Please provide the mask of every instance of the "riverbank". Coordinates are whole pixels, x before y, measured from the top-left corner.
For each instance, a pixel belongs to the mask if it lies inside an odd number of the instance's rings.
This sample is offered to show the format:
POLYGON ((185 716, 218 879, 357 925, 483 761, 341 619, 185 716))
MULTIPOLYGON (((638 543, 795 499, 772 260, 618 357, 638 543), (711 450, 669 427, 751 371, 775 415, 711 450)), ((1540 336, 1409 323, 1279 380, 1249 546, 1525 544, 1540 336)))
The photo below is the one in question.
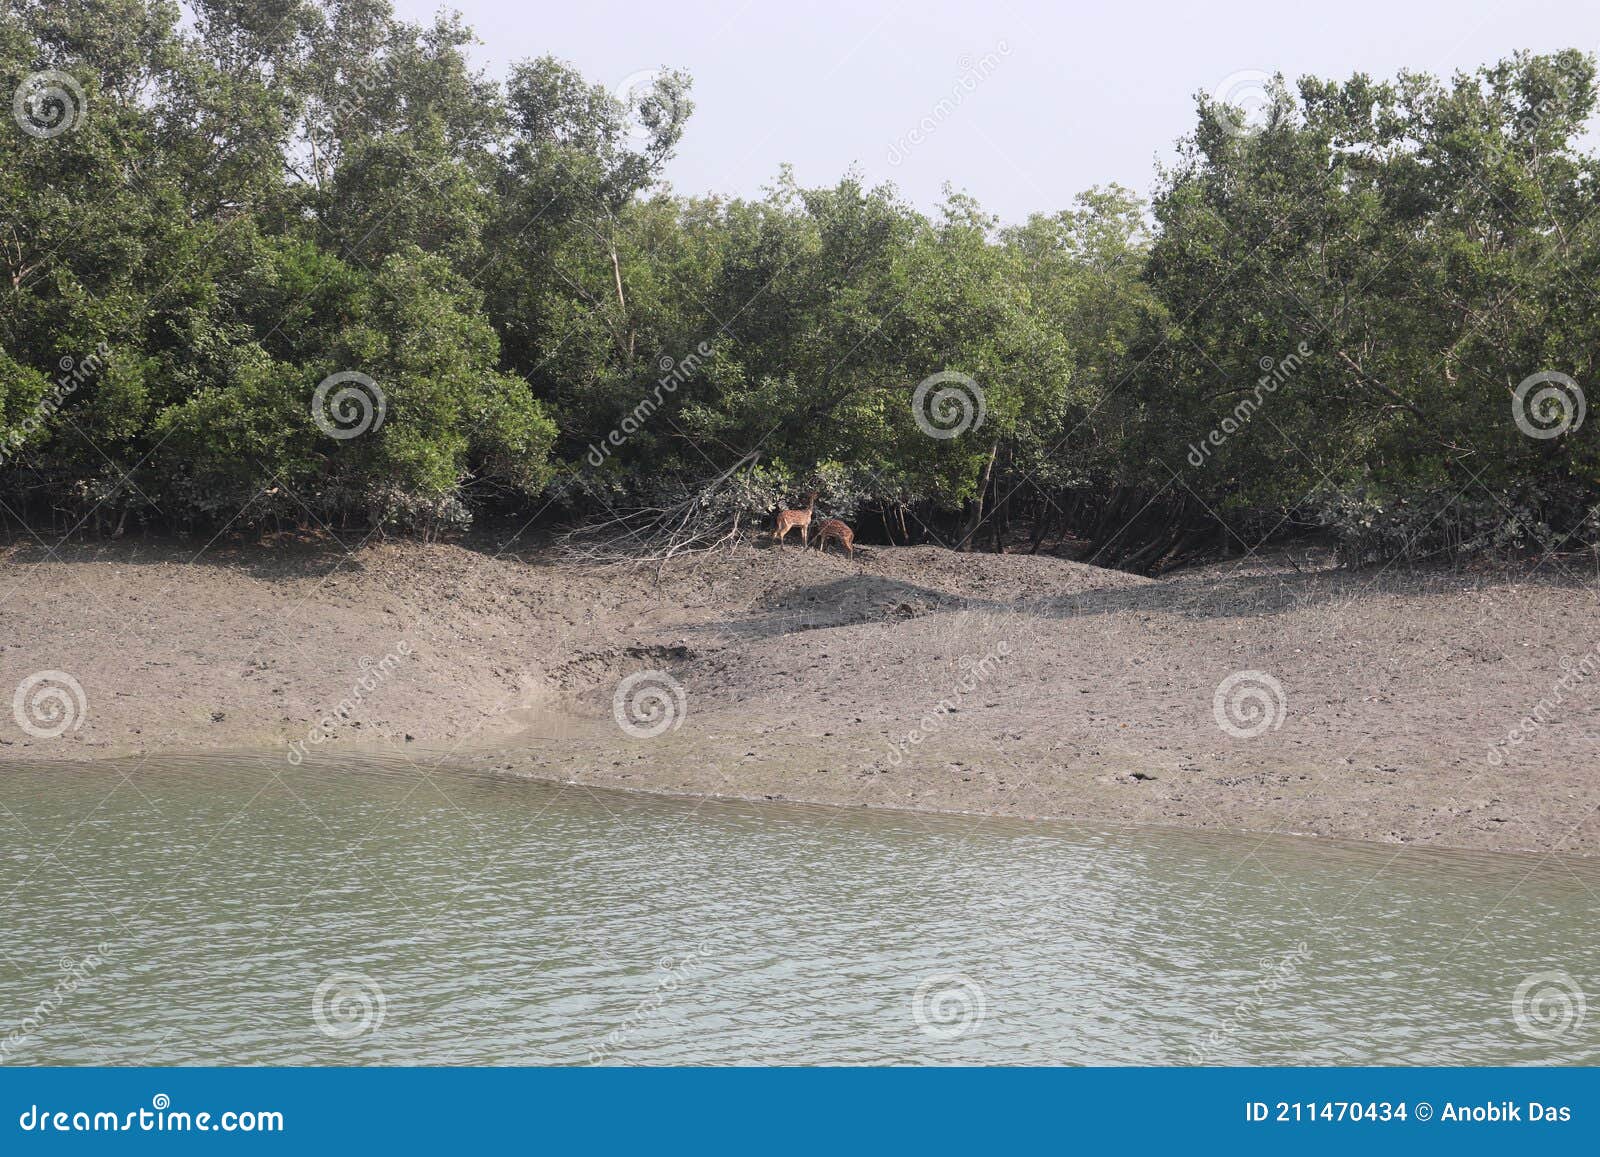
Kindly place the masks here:
POLYGON ((0 692, 51 671, 72 677, 51 716, 50 679, 30 684, 19 714, 0 710, 0 761, 279 746, 287 759, 351 746, 405 752, 421 766, 463 764, 579 784, 749 798, 1309 834, 1405 844, 1600 854, 1600 658, 1596 576, 1569 559, 1528 574, 1335 570, 1320 556, 1222 562, 1152 581, 1055 558, 957 554, 931 547, 872 550, 855 561, 759 544, 641 574, 581 566, 532 547, 497 553, 492 545, 381 543, 349 552, 332 541, 237 544, 164 540, 43 547, 19 541, 0 554, 0 692))

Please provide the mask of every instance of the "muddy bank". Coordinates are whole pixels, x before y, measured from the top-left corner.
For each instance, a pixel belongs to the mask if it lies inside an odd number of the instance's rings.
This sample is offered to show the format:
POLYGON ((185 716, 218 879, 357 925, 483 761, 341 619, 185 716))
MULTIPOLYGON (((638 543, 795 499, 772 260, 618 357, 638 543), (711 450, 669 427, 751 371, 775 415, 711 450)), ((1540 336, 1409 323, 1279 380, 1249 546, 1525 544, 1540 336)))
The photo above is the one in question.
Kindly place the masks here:
POLYGON ((756 545, 678 566, 661 576, 580 567, 533 548, 387 543, 347 550, 337 543, 213 544, 165 541, 56 548, 15 542, 0 560, 0 693, 27 688, 16 710, 0 710, 0 761, 266 746, 319 753, 356 746, 403 752, 424 768, 464 763, 583 784, 759 798, 1300 833, 1392 842, 1593 854, 1600 851, 1600 636, 1596 576, 1567 560, 1527 575, 1334 571, 1319 557, 1221 563, 1154 582, 1054 558, 955 554, 936 548, 879 549, 856 560, 756 545))

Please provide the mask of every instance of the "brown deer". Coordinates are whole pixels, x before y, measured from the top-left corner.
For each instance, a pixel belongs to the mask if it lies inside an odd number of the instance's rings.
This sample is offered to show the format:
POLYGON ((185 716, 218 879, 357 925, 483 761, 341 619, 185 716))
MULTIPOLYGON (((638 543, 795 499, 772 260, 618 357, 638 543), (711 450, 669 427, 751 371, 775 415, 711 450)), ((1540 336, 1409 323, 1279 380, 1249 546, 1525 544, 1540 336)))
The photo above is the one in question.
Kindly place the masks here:
POLYGON ((830 538, 838 540, 847 553, 847 557, 853 560, 853 532, 842 520, 830 518, 821 522, 818 527, 819 553, 825 552, 826 543, 830 538))
POLYGON ((812 518, 817 491, 813 491, 806 494, 807 503, 803 508, 782 510, 778 514, 772 537, 781 544, 789 531, 797 527, 801 530, 803 548, 809 543, 809 528, 812 518))

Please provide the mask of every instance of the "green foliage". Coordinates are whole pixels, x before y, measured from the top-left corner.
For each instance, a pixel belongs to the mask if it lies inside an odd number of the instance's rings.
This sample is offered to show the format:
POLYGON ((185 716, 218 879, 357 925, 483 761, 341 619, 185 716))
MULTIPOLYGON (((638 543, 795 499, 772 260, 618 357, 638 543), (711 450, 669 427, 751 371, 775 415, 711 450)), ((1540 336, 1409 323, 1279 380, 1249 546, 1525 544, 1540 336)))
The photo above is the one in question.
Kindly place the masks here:
POLYGON ((1183 480, 1212 509, 1295 511, 1318 505, 1358 558, 1493 546, 1553 545, 1562 532, 1581 530, 1600 469, 1592 425, 1550 439, 1530 438, 1514 420, 1513 390, 1527 377, 1548 370, 1593 382, 1593 305, 1584 275, 1596 259, 1594 161, 1574 144, 1594 106, 1594 61, 1574 51, 1547 57, 1524 55, 1448 84, 1408 74, 1393 83, 1302 81, 1299 95, 1256 136, 1232 137, 1202 113, 1200 130, 1155 204, 1159 229, 1148 276, 1176 323, 1164 401, 1187 430, 1214 428, 1262 379, 1286 367, 1259 410, 1183 480), (1562 513, 1544 538, 1526 531, 1537 524, 1507 494, 1561 494, 1562 513))
POLYGON ((1330 530, 1353 562, 1484 550, 1541 551, 1594 540, 1600 452, 1592 423, 1533 438, 1513 420, 1513 391, 1532 374, 1553 370, 1590 383, 1600 342, 1600 172, 1576 144, 1595 107, 1595 62, 1577 52, 1516 56, 1474 75, 1281 83, 1258 131, 1200 98, 1195 128, 1149 207, 1114 185, 1005 229, 961 193, 926 215, 850 172, 829 188, 801 188, 787 169, 755 200, 675 197, 658 183, 692 113, 687 76, 661 70, 619 96, 550 56, 515 65, 501 84, 470 65, 471 31, 450 15, 421 26, 398 20, 384 0, 202 0, 181 10, 169 0, 16 1, 0 17, 0 81, 7 96, 44 69, 68 73, 84 100, 69 131, 46 137, 0 130, 0 496, 17 513, 106 511, 184 526, 361 520, 369 526, 459 526, 483 509, 585 518, 688 502, 708 516, 754 518, 815 488, 825 509, 883 531, 972 544, 985 526, 1076 532, 1100 560, 1146 569, 1282 528, 1330 530), (331 435, 313 410, 319 384, 354 373, 373 384, 371 427, 350 438, 331 435), (920 385, 943 373, 981 401, 983 420, 935 438, 913 405, 920 385))
POLYGON ((0 251, 9 283, 0 323, 0 431, 9 445, 4 480, 24 508, 129 509, 177 524, 364 518, 371 524, 427 525, 464 520, 469 500, 538 495, 551 477, 556 429, 530 383, 502 362, 500 338, 473 278, 491 225, 503 115, 495 87, 470 73, 463 54, 471 35, 448 18, 427 29, 396 22, 384 4, 196 4, 196 30, 183 32, 172 4, 101 0, 66 10, 27 2, 0 19, 0 72, 9 94, 31 73, 56 68, 75 77, 85 97, 70 130, 42 140, 9 123, 0 140, 0 251), (367 374, 384 396, 384 421, 356 439, 331 438, 312 417, 317 384, 341 371, 367 374), (47 410, 57 364, 109 351, 47 410))

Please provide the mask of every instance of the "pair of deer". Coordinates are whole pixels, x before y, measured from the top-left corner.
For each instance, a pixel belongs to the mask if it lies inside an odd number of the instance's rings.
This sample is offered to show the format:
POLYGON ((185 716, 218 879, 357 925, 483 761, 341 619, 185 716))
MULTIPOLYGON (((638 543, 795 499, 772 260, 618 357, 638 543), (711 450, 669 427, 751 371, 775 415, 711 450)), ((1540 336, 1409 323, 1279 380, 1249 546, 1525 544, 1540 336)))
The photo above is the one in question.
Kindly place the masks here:
MULTIPOLYGON (((781 545, 788 533, 797 527, 801 531, 803 548, 809 545, 809 532, 817 491, 806 494, 807 502, 803 508, 779 511, 772 537, 781 545)), ((840 519, 829 518, 818 523, 819 552, 825 551, 828 539, 836 539, 846 551, 848 557, 853 560, 853 531, 840 519)))

